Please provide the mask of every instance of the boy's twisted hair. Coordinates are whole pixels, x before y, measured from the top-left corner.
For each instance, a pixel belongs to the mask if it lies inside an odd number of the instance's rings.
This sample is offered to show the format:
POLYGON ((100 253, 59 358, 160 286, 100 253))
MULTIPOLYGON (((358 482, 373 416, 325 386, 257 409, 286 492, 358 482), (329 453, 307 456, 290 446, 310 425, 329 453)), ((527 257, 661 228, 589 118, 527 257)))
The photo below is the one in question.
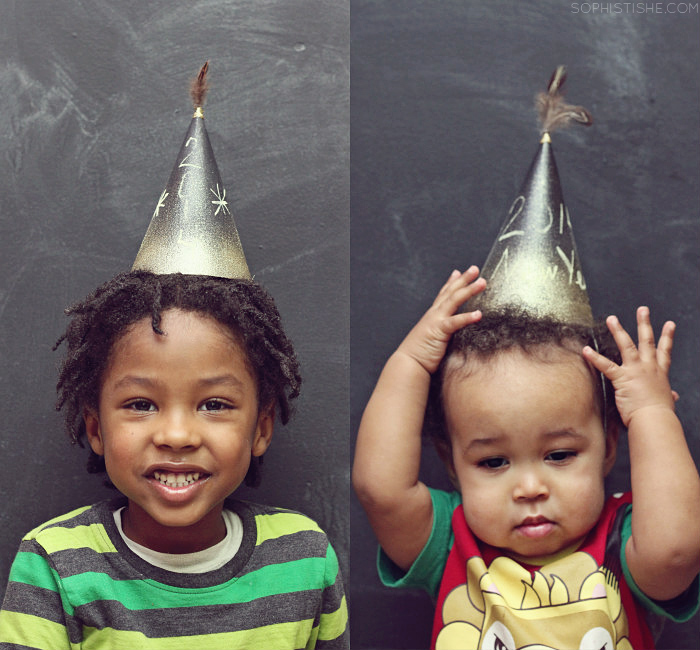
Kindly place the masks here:
MULTIPOLYGON (((55 344, 54 350, 66 341, 67 352, 62 364, 57 385, 58 398, 56 408, 64 412, 67 433, 73 442, 83 446, 86 433, 83 415, 86 409, 97 410, 102 378, 115 342, 125 333, 128 327, 145 317, 150 317, 153 331, 163 335, 160 325, 163 312, 171 307, 212 317, 229 328, 244 350, 251 370, 257 382, 259 408, 274 406, 281 422, 285 425, 293 412, 289 401, 299 396, 301 381, 298 364, 292 344, 284 332, 279 314, 272 298, 261 286, 250 280, 237 280, 181 274, 157 275, 144 270, 120 274, 98 288, 84 300, 69 307, 65 313, 72 318, 65 332, 55 344)), ((245 482, 249 485, 259 485, 260 477, 258 463, 263 460, 253 457, 245 482)), ((92 452, 88 461, 88 472, 105 472, 104 460, 92 452)))
MULTIPOLYGON (((442 394, 444 382, 448 373, 462 371, 460 367, 454 368, 454 360, 447 368, 448 360, 456 358, 466 364, 468 358, 474 357, 481 361, 486 361, 500 352, 513 348, 518 348, 528 354, 536 355, 539 346, 546 345, 562 348, 579 354, 584 345, 589 345, 616 363, 621 363, 619 351, 604 321, 598 321, 592 326, 561 322, 549 317, 536 317, 524 310, 512 307, 485 312, 480 320, 457 331, 451 339, 442 362, 432 377, 423 430, 424 436, 432 439, 439 448, 445 449, 450 444, 443 407, 442 394)), ((594 387, 595 402, 603 421, 609 426, 613 424, 622 425, 615 403, 613 385, 598 371, 591 369, 591 377, 594 387)))

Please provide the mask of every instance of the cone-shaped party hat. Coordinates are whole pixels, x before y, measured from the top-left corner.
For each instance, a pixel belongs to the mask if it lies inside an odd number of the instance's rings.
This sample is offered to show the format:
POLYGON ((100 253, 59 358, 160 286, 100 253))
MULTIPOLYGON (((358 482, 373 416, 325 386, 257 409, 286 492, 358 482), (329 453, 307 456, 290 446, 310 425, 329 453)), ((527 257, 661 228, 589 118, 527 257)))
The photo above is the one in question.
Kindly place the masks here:
POLYGON ((537 152, 518 195, 512 204, 508 214, 482 269, 482 276, 488 281, 486 290, 469 301, 467 309, 491 310, 508 306, 519 307, 536 316, 548 316, 560 321, 590 325, 593 320, 586 287, 574 238, 568 209, 565 205, 551 143, 550 132, 574 122, 590 125, 593 121, 585 109, 564 103, 560 89, 565 79, 565 70, 561 65, 552 76, 547 93, 541 93, 537 99, 542 125, 542 137, 537 152))
POLYGON ((192 97, 195 107, 195 112, 167 184, 158 200, 147 231, 131 270, 146 270, 159 274, 176 273, 205 275, 228 278, 251 278, 234 220, 232 216, 205 126, 202 106, 207 87, 206 78, 209 63, 205 63, 192 86, 192 97))

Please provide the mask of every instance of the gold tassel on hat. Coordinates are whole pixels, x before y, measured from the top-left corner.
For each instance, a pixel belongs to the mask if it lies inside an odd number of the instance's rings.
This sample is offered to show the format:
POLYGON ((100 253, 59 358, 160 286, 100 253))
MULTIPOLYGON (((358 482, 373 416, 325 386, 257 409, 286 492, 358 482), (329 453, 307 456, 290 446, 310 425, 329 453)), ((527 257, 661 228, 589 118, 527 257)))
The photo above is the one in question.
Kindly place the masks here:
POLYGON ((484 311, 510 306, 519 307, 536 316, 548 316, 561 321, 590 325, 593 320, 585 282, 574 238, 570 216, 564 201, 551 143, 550 132, 574 122, 589 125, 593 123, 590 114, 583 108, 564 103, 561 91, 566 76, 564 67, 560 66, 553 75, 547 92, 538 95, 537 104, 542 125, 542 135, 538 150, 519 193, 513 203, 482 269, 482 276, 488 281, 486 290, 470 300, 466 307, 470 310, 480 309, 484 311))
POLYGON ((147 270, 158 274, 179 273, 230 278, 251 278, 236 226, 230 209, 225 187, 222 182, 204 123, 203 104, 207 89, 208 61, 201 69, 197 78, 192 84, 191 93, 195 111, 168 182, 157 203, 149 226, 131 270, 147 270))

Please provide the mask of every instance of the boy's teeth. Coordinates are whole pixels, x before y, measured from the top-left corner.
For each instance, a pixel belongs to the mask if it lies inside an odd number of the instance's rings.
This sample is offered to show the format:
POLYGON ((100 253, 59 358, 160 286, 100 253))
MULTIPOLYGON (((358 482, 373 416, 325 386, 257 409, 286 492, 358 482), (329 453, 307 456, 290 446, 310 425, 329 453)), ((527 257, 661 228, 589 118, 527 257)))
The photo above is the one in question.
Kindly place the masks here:
POLYGON ((170 487, 182 487, 196 482, 200 477, 200 473, 196 472, 186 473, 163 472, 157 471, 154 474, 155 479, 161 483, 170 487))

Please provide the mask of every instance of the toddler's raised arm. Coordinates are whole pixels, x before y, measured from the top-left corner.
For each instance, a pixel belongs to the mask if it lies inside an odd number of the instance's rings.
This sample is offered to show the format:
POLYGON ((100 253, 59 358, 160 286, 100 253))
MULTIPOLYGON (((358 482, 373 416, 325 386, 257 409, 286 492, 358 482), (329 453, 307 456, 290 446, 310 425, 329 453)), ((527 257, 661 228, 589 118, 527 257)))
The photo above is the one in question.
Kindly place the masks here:
POLYGON ((629 569, 636 583, 648 597, 659 600, 668 600, 680 594, 688 587, 700 570, 700 478, 688 448, 681 424, 674 412, 674 396, 668 381, 675 324, 667 321, 656 346, 647 306, 637 310, 638 347, 614 316, 608 317, 607 324, 621 353, 622 365, 617 365, 586 346, 583 356, 611 381, 615 390, 616 405, 628 432, 633 499, 632 533, 626 547, 626 557, 629 569))
POLYGON ((418 480, 421 451, 421 434, 431 377, 440 364, 452 334, 461 328, 479 320, 481 312, 455 313, 462 304, 485 288, 486 284, 477 267, 471 266, 464 274, 454 270, 431 306, 387 361, 364 412, 358 434, 352 479, 354 487, 382 548, 399 567, 406 569, 412 564, 428 540, 432 525, 432 505, 427 487, 418 480))

